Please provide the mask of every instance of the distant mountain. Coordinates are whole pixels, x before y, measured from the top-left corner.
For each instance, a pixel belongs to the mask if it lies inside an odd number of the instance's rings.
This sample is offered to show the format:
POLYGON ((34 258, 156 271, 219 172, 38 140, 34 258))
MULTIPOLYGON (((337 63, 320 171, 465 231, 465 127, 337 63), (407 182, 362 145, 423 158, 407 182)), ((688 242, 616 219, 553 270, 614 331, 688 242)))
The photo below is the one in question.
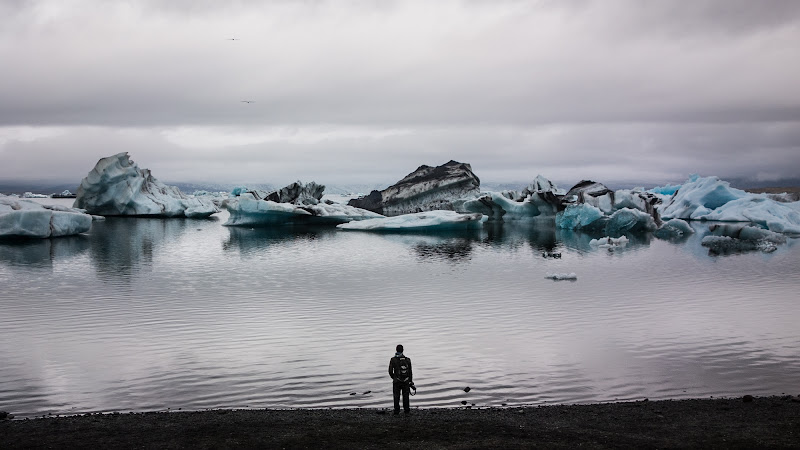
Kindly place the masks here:
POLYGON ((70 190, 73 194, 77 191, 79 184, 69 183, 55 183, 44 181, 16 182, 9 181, 0 181, 0 194, 16 194, 20 195, 26 192, 29 192, 49 195, 55 193, 61 193, 65 190, 70 190))
MULTIPOLYGON (((59 183, 45 180, 23 181, 0 180, 0 194, 16 194, 20 195, 26 192, 45 194, 61 193, 66 190, 76 193, 80 183, 59 183)), ((253 189, 271 191, 284 187, 266 183, 225 183, 203 182, 174 182, 164 181, 165 184, 177 186, 184 193, 191 194, 196 191, 203 190, 210 192, 230 192, 234 187, 243 186, 253 189)), ((800 178, 794 178, 769 181, 761 181, 745 178, 721 178, 729 182, 732 186, 739 189, 761 189, 779 187, 800 187, 800 178)), ((382 190, 389 186, 391 182, 385 183, 359 184, 326 184, 325 193, 343 195, 362 194, 367 195, 373 190, 382 190)), ((531 180, 502 182, 492 181, 482 181, 480 188, 483 191, 521 190, 530 184, 531 180)), ((640 186, 647 188, 668 184, 664 183, 642 182, 643 183, 617 182, 598 179, 592 181, 600 181, 613 190, 628 189, 640 186)), ((568 189, 581 180, 575 180, 569 184, 552 180, 559 188, 568 189)), ((675 183, 680 183, 686 180, 676 180, 675 183)))

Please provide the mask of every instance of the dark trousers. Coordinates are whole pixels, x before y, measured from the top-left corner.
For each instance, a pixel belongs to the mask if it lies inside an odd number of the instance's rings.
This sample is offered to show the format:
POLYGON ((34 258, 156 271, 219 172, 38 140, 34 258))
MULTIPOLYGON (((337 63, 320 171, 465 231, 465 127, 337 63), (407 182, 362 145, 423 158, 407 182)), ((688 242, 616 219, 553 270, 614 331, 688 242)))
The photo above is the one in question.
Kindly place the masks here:
POLYGON ((400 409, 400 395, 402 391, 403 404, 403 408, 406 413, 410 412, 409 394, 410 388, 408 383, 400 382, 393 382, 394 409, 395 413, 398 413, 400 409))

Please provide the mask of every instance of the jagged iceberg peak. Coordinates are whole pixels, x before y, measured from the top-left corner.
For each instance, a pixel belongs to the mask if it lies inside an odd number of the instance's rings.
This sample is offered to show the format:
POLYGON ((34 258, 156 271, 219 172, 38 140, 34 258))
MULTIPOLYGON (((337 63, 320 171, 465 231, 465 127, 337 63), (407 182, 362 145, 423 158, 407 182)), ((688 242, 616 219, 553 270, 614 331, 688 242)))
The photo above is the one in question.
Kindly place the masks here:
POLYGON ((91 228, 93 217, 82 210, 56 205, 44 205, 28 200, 23 200, 16 197, 7 197, 0 194, 0 237, 15 237, 44 238, 65 236, 88 232, 91 228))
POLYGON ((270 226, 293 225, 335 225, 358 220, 363 220, 384 217, 381 215, 367 210, 329 201, 321 201, 326 186, 311 182, 307 184, 298 181, 280 189, 269 193, 255 190, 237 192, 237 195, 226 200, 223 205, 230 213, 230 219, 223 225, 230 226, 270 226))
POLYGON ((548 179, 538 174, 531 184, 522 191, 523 196, 528 196, 534 194, 546 194, 551 193, 555 196, 564 196, 566 192, 559 188, 548 179))
POLYGON ((264 199, 278 203, 289 203, 303 205, 315 205, 320 202, 325 189, 325 185, 320 185, 312 181, 307 184, 303 184, 300 180, 285 187, 268 194, 264 199))
POLYGON ((381 191, 373 191, 367 196, 357 199, 351 199, 348 205, 365 209, 381 214, 392 216, 418 212, 438 210, 455 210, 459 199, 475 196, 480 192, 480 180, 472 171, 470 164, 451 161, 440 166, 434 167, 423 165, 393 185, 381 191))
POLYGON ((95 166, 81 182, 73 207, 84 209, 92 214, 122 216, 207 217, 220 211, 210 199, 186 197, 177 187, 166 185, 154 178, 149 169, 139 169, 138 165, 131 160, 127 152, 123 152, 99 160, 95 166))

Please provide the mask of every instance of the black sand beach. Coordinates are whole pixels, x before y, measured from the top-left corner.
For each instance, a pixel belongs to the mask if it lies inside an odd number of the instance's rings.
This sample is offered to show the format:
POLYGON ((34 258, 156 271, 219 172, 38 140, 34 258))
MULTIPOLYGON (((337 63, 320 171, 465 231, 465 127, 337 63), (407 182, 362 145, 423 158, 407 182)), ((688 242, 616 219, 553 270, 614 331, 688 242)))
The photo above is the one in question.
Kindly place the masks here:
POLYGON ((193 412, 102 414, 22 420, 0 421, 0 448, 298 448, 578 448, 800 448, 800 400, 795 396, 756 398, 747 402, 742 398, 662 401, 645 401, 582 405, 568 405, 498 409, 416 409, 408 416, 393 416, 390 411, 371 409, 282 410, 220 410, 193 412))

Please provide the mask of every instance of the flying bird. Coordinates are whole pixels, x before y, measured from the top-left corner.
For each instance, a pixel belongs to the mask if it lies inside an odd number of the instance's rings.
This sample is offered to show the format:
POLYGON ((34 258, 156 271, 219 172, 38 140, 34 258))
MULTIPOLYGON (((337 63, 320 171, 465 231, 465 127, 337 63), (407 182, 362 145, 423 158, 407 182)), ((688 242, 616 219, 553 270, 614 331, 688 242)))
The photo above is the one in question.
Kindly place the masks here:
POLYGON ((251 100, 241 100, 241 102, 248 103, 255 103, 255 101, 251 100))
POLYGON ((228 38, 225 40, 241 40, 238 38, 228 38))

